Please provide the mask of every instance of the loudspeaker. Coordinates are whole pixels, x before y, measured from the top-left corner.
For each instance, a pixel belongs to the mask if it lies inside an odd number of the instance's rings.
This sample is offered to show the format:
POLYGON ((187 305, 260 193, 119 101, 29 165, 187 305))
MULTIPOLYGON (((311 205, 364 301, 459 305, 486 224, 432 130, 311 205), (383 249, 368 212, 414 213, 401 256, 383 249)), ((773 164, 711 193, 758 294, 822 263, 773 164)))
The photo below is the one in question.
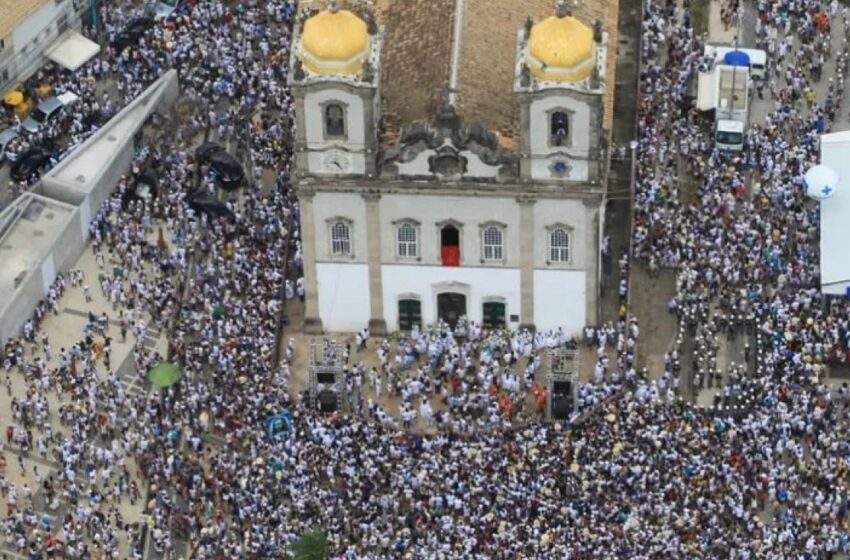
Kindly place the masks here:
POLYGON ((338 401, 336 393, 330 390, 323 390, 317 394, 317 407, 320 412, 328 413, 337 411, 338 407, 338 401))
POLYGON ((574 408, 572 386, 572 382, 568 381, 556 381, 552 384, 551 407, 551 414, 553 419, 562 420, 568 419, 573 412, 574 408))

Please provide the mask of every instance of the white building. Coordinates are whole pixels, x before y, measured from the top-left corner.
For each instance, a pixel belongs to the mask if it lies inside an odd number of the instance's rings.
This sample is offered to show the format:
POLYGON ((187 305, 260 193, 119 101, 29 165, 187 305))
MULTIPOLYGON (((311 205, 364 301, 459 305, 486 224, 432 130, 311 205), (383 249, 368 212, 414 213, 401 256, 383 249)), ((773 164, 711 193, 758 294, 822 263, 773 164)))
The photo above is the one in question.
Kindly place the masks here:
POLYGON ((369 7, 361 7, 358 14, 331 4, 326 10, 303 13, 295 34, 290 79, 297 110, 294 177, 300 200, 306 288, 305 332, 355 331, 368 324, 373 334, 409 329, 413 323, 453 322, 463 315, 488 326, 509 325, 546 329, 562 326, 573 333, 596 321, 599 283, 599 246, 607 164, 603 123, 607 37, 598 21, 592 28, 571 16, 563 5, 537 23, 516 31, 502 75, 493 70, 493 83, 504 85, 498 94, 509 99, 506 107, 494 105, 485 88, 464 82, 471 52, 487 44, 471 42, 473 21, 465 18, 463 2, 451 3, 455 12, 441 15, 439 1, 412 26, 383 13, 382 27, 369 7), (410 48, 426 52, 428 67, 411 68, 410 48), (492 123, 464 124, 466 114, 493 115, 492 123), (513 130, 513 138, 491 131, 502 123, 513 130), (489 102, 494 108, 490 114, 480 108, 489 102), (394 131, 391 119, 400 121, 394 131))
POLYGON ((850 152, 850 131, 826 134, 821 136, 821 161, 823 165, 834 170, 838 177, 838 184, 827 186, 828 191, 820 205, 820 260, 821 288, 823 295, 850 295, 850 259, 848 255, 847 245, 850 238, 850 158, 847 157, 850 152))
MULTIPOLYGON (((75 53, 84 51, 80 49, 81 39, 74 31, 80 28, 82 16, 90 6, 93 0, 0 0, 0 75, 0 92, 5 92, 17 83, 27 78, 49 59, 55 51, 60 57, 70 49, 75 53)), ((71 57, 75 64, 79 57, 71 57)), ((97 53, 96 49, 89 57, 97 53)))

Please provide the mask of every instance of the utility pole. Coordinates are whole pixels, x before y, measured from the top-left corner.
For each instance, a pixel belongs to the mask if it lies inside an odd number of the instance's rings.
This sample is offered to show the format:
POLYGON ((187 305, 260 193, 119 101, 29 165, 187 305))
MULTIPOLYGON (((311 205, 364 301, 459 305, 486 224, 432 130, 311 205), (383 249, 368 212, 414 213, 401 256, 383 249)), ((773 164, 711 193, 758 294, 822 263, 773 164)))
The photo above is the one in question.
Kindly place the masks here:
MULTIPOLYGON (((735 108, 735 103, 737 96, 736 84, 737 72, 737 68, 733 64, 732 69, 733 78, 732 79, 732 92, 730 101, 731 106, 727 108, 728 115, 734 114, 735 108)), ((733 43, 733 52, 737 52, 739 47, 739 37, 743 11, 743 7, 741 4, 736 11, 736 28, 735 37, 733 43)))

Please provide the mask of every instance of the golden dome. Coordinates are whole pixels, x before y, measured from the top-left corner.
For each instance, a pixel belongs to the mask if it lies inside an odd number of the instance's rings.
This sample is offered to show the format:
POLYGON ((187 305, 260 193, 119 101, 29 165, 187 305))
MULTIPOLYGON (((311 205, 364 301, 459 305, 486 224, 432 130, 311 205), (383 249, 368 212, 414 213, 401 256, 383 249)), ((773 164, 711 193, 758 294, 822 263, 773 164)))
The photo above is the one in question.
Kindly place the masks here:
POLYGON ((550 81, 578 81, 589 77, 596 63, 595 46, 592 29, 572 16, 559 17, 555 15, 547 18, 532 27, 528 45, 527 63, 532 73, 540 79, 550 81))
POLYGON ((369 36, 366 23, 349 10, 325 10, 306 20, 301 37, 301 48, 300 57, 305 67, 311 72, 318 74, 355 74, 360 72, 369 52, 369 36))

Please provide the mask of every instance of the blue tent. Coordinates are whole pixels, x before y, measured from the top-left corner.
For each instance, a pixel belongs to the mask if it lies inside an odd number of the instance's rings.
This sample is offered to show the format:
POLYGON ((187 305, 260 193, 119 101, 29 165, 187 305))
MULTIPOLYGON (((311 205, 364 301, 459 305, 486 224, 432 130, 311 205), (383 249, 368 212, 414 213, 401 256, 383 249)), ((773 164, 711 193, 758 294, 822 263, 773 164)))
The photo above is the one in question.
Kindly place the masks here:
POLYGON ((742 51, 738 50, 732 50, 734 51, 727 52, 724 57, 724 63, 731 66, 744 66, 746 67, 750 66, 750 58, 748 54, 742 51))

